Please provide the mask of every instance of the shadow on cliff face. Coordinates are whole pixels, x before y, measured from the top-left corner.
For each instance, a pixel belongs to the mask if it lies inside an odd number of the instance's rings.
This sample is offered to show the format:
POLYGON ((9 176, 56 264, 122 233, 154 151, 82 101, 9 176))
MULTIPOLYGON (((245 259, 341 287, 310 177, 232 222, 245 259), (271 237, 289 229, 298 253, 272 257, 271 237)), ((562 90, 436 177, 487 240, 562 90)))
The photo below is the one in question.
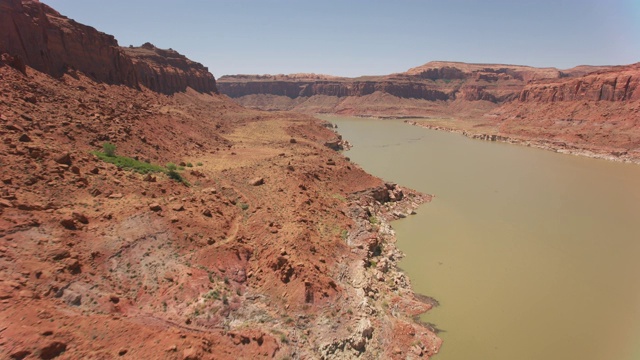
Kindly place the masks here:
POLYGON ((22 62, 37 70, 58 78, 64 74, 74 70, 82 72, 97 82, 115 85, 124 85, 138 89, 143 86, 157 92, 168 94, 186 91, 187 87, 203 93, 217 93, 215 79, 208 69, 200 64, 192 61, 174 51, 157 49, 149 43, 139 48, 121 48, 113 36, 100 32, 92 27, 81 24, 60 14, 48 6, 36 1, 0 0, 0 33, 4 34, 0 39, 0 53, 8 53, 15 61, 22 62))

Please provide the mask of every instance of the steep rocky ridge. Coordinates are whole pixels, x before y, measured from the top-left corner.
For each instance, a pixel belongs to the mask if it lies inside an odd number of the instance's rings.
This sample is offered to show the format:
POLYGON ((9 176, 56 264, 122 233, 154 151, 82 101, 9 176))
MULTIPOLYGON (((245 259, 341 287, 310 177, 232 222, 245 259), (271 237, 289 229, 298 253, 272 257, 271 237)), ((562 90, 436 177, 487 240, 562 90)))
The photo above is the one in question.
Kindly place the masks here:
POLYGON ((505 80, 509 80, 513 79, 522 81, 526 83, 533 80, 558 78, 562 75, 558 69, 552 68, 537 68, 528 66, 499 64, 475 64, 456 62, 433 61, 423 65, 409 69, 405 74, 433 80, 442 79, 454 80, 457 79, 473 79, 489 81, 505 80))
POLYGON ((168 94, 185 91, 187 86, 201 92, 216 92, 215 81, 212 75, 200 64, 191 61, 173 51, 160 50, 149 46, 121 49, 113 36, 102 33, 91 27, 76 22, 60 14, 48 6, 38 1, 0 0, 0 52, 9 54, 20 59, 36 70, 58 77, 70 71, 79 70, 96 81, 111 84, 121 84, 136 88, 142 86, 168 94))
MULTIPOLYGON (((167 95, 161 89, 100 79, 77 68, 60 72, 35 70, 25 53, 0 54, 0 198, 0 359, 92 359, 135 358, 196 359, 319 358, 400 359, 428 357, 438 352, 440 339, 412 317, 431 308, 432 304, 412 293, 409 280, 396 265, 402 255, 395 247, 395 237, 387 221, 410 213, 430 197, 375 178, 332 149, 341 145, 341 138, 318 119, 294 113, 266 113, 243 108, 221 95, 190 89, 167 95), (177 171, 190 185, 175 180, 175 174, 161 172, 141 174, 103 161, 93 153, 106 142, 116 145, 116 154, 159 165, 171 162, 179 165, 177 171)), ((74 30, 90 31, 81 25, 65 28, 65 38, 83 38, 74 30)), ((23 10, 44 9, 37 3, 25 0, 23 10)), ((141 57, 153 57, 158 51, 147 44, 141 57)), ((113 43, 92 45, 96 49, 112 49, 113 43)), ((114 79, 127 79, 121 73, 113 72, 114 79)), ((43 47, 44 54, 55 53, 43 47)), ((43 65, 35 58, 33 66, 43 65)))

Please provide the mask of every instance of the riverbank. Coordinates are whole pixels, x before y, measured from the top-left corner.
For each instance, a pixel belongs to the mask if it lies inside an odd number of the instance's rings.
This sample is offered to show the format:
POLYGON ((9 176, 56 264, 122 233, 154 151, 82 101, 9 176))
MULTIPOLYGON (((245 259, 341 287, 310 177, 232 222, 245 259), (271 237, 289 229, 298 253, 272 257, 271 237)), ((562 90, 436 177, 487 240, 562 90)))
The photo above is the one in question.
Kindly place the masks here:
POLYGON ((462 135, 474 139, 488 141, 500 142, 537 148, 554 152, 579 156, 602 159, 612 161, 628 163, 640 164, 640 152, 636 151, 632 152, 622 149, 612 149, 605 147, 600 147, 593 145, 585 145, 581 146, 563 141, 557 141, 535 138, 530 138, 502 135, 495 132, 479 132, 462 128, 431 124, 427 121, 418 121, 399 118, 395 119, 403 119, 405 123, 433 130, 445 131, 462 135))
POLYGON ((430 201, 432 197, 391 183, 386 183, 382 186, 351 195, 348 200, 348 216, 354 221, 353 226, 343 237, 346 243, 359 260, 348 265, 342 263, 339 278, 341 285, 345 286, 340 306, 357 320, 346 328, 354 328, 354 332, 341 336, 328 332, 320 337, 324 344, 319 350, 322 359, 364 358, 369 359, 402 359, 422 357, 429 358, 439 352, 442 342, 428 325, 420 322, 417 317, 431 309, 434 303, 429 298, 415 293, 407 275, 398 267, 398 263, 405 255, 397 249, 395 232, 390 225, 391 221, 413 215, 420 205, 430 201))

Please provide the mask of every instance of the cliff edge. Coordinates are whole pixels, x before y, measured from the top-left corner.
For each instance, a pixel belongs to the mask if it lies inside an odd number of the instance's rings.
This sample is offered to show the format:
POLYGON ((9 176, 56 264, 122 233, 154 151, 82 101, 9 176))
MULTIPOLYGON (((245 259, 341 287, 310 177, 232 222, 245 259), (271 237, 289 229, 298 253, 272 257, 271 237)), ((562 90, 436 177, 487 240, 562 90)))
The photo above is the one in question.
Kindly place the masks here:
POLYGON ((205 67, 188 59, 174 51, 157 49, 146 45, 140 48, 121 48, 114 37, 65 17, 47 5, 33 0, 0 0, 0 53, 6 53, 19 59, 24 63, 37 70, 58 78, 67 72, 80 71, 97 82, 138 88, 144 86, 154 91, 169 94, 185 91, 188 86, 199 92, 213 93, 217 92, 214 78, 205 67))
POLYGON ((612 159, 637 161, 640 157, 640 62, 626 66, 618 66, 596 71, 574 78, 564 78, 553 81, 538 81, 528 84, 521 92, 516 100, 506 103, 490 112, 484 117, 494 123, 499 134, 507 136, 557 143, 559 149, 587 150, 597 153, 612 155, 612 159))

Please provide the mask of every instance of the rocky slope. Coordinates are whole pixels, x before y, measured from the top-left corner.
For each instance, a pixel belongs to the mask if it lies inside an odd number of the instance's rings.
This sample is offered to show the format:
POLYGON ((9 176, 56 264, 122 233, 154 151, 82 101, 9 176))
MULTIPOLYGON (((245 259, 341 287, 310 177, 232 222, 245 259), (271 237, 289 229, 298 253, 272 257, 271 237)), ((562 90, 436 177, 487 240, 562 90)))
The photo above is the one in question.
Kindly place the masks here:
MULTIPOLYGON (((53 66, 58 61, 17 51, 0 55, 0 117, 0 277, 0 358, 16 359, 145 358, 188 359, 322 358, 399 359, 429 357, 438 351, 440 339, 412 318, 432 305, 412 294, 409 281, 396 266, 400 256, 388 220, 407 214, 429 197, 372 177, 333 149, 341 144, 340 137, 315 118, 289 113, 267 113, 244 109, 220 95, 189 89, 166 96, 164 87, 145 86, 134 67, 109 68, 110 79, 83 73, 93 66, 86 58, 67 58, 64 72, 53 66), (142 174, 103 161, 94 153, 106 142, 116 145, 116 155, 158 165, 170 162, 182 165, 177 171, 142 174)), ((105 50, 94 61, 104 64, 124 54, 111 39, 59 15, 40 3, 2 0, 2 25, 29 20, 44 27, 30 35, 22 24, 17 32, 2 30, 3 46, 44 33, 64 34, 64 39, 88 39, 73 31, 85 31, 95 35, 89 48, 105 50)), ((126 55, 122 61, 136 62, 135 57, 176 57, 146 46, 142 55, 126 55)), ((157 60, 166 72, 180 73, 180 66, 157 60)), ((177 78, 158 76, 159 83, 170 84, 177 78)), ((64 55, 54 48, 43 48, 43 54, 64 55)), ((40 45, 52 44, 53 34, 40 45)))
POLYGON ((470 64, 451 62, 431 62, 422 66, 411 69, 404 73, 356 78, 338 78, 319 75, 309 76, 294 75, 258 76, 241 75, 221 77, 218 82, 219 90, 242 105, 269 110, 282 109, 306 112, 385 116, 429 116, 448 115, 466 106, 473 113, 475 107, 487 110, 499 104, 516 98, 527 82, 537 79, 554 79, 569 75, 552 68, 542 69, 522 66, 491 64, 470 64))
POLYGON ((102 33, 91 27, 76 22, 63 16, 48 6, 37 1, 0 0, 0 51, 19 57, 25 63, 35 69, 57 77, 74 70, 80 71, 98 82, 109 84, 121 84, 136 88, 143 86, 167 94, 185 91, 188 86, 200 92, 216 92, 215 80, 205 67, 189 60, 174 51, 157 49, 149 44, 139 48, 121 48, 113 36, 102 33))

